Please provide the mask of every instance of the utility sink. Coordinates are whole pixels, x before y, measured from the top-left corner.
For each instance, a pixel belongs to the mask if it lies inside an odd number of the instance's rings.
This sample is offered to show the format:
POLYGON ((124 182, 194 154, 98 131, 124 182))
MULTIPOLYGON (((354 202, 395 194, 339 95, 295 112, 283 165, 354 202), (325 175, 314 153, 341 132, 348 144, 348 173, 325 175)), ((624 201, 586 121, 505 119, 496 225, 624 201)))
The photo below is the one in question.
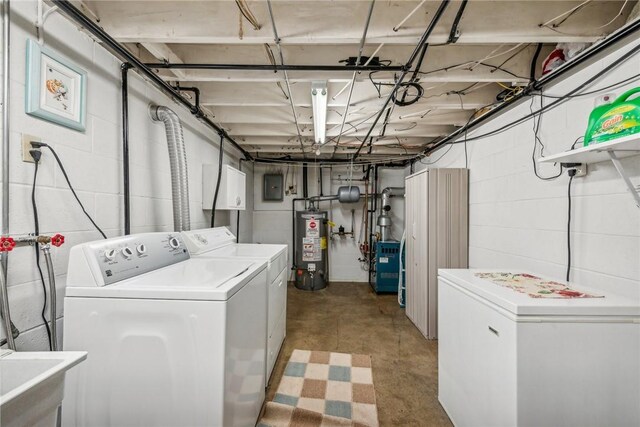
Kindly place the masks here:
POLYGON ((5 427, 22 427, 26 426, 43 427, 55 427, 57 419, 57 409, 62 402, 65 372, 87 358, 87 352, 16 352, 0 349, 0 426, 5 427))

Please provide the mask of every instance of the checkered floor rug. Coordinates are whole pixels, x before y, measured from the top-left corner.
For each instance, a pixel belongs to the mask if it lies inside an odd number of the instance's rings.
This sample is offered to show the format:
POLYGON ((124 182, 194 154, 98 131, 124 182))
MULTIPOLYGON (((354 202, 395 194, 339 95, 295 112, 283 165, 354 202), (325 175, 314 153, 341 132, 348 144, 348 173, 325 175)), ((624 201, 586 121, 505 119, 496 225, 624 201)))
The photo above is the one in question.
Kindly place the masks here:
POLYGON ((258 426, 262 427, 271 426, 364 426, 373 427, 378 426, 377 410, 372 375, 370 355, 363 355, 300 350, 294 350, 289 360, 273 401, 267 403, 265 413, 258 426))

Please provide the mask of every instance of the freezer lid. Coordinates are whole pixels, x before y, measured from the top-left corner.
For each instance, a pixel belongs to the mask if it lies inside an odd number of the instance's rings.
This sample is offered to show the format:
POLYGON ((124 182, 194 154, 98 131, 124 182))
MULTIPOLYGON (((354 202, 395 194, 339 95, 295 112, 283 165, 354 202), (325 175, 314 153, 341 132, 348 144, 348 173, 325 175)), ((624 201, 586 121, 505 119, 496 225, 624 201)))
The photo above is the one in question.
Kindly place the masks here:
POLYGON ((260 262, 244 260, 229 260, 197 259, 196 258, 157 270, 103 287, 77 287, 67 288, 66 297, 90 297, 113 298, 198 300, 221 301, 227 300, 266 267, 266 262, 260 262))
POLYGON ((589 288, 573 282, 569 283, 570 288, 583 292, 598 295, 604 295, 604 298, 574 298, 566 299, 544 298, 533 298, 528 295, 494 283, 488 280, 476 277, 474 273, 500 272, 525 273, 561 283, 567 282, 525 270, 505 269, 439 269, 439 277, 462 288, 491 303, 515 315, 530 316, 625 316, 640 317, 640 299, 616 294, 599 289, 589 288))

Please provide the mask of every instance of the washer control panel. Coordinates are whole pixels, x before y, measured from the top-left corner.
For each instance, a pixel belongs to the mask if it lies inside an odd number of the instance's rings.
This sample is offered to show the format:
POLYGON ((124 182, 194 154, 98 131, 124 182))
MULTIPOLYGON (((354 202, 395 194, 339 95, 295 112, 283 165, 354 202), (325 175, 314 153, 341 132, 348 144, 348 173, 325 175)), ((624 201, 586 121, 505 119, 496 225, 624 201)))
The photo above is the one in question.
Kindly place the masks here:
POLYGON ((68 286, 105 286, 189 259, 190 255, 180 233, 167 232, 169 233, 157 232, 126 236, 82 244, 72 248, 70 256, 68 286), (87 283, 91 278, 82 276, 88 269, 91 273, 94 284, 87 283), (83 262, 88 268, 82 267, 83 262))

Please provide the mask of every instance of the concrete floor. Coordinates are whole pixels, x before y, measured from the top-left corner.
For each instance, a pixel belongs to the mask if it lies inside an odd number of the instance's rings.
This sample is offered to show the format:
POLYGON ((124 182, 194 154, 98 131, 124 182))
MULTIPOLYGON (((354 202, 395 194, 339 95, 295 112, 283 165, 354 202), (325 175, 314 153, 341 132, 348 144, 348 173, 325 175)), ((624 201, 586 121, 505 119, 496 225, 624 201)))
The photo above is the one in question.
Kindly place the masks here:
POLYGON ((403 309, 399 307, 396 295, 376 295, 366 283, 331 283, 327 289, 315 292, 300 291, 289 283, 287 311, 287 337, 275 368, 267 394, 267 399, 272 400, 288 359, 294 349, 315 350, 367 354, 372 357, 373 375, 380 422, 380 426, 451 426, 449 419, 437 400, 437 342, 426 340, 406 316, 403 309))

